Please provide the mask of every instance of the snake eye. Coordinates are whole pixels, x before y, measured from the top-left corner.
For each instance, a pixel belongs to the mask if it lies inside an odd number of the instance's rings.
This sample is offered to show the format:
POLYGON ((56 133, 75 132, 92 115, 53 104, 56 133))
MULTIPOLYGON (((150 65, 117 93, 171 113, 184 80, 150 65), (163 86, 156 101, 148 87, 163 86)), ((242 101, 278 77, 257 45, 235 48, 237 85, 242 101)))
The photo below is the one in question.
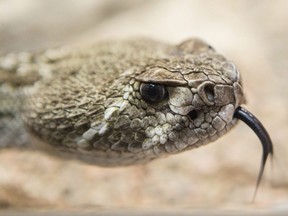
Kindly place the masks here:
POLYGON ((161 101, 165 99, 167 95, 167 93, 165 88, 163 85, 152 83, 142 83, 140 87, 140 93, 143 99, 147 102, 152 103, 156 103, 161 101))

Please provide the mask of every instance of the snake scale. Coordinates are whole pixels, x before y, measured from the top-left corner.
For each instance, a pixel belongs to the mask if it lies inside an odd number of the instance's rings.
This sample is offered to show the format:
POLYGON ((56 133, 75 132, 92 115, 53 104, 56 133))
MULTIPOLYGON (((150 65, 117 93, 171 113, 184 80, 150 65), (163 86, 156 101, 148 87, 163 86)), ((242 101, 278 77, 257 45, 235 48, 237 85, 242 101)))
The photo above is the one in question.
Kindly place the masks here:
POLYGON ((240 74, 235 65, 200 39, 192 38, 175 45, 143 38, 130 40, 101 42, 87 47, 62 47, 37 53, 4 54, 0 59, 0 148, 14 147, 37 148, 51 154, 66 158, 75 158, 88 163, 104 166, 118 166, 144 163, 161 157, 186 151, 214 141, 229 131, 240 119, 253 129, 262 142, 263 156, 258 179, 259 184, 267 157, 273 151, 271 139, 263 126, 258 119, 241 106, 245 101, 240 74))

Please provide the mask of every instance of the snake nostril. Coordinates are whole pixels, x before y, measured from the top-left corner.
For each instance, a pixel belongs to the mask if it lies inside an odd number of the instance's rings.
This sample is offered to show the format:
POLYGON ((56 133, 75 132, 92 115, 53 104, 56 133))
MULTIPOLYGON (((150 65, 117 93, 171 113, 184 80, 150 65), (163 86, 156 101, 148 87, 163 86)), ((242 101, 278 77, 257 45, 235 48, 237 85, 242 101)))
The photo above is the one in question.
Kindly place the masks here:
POLYGON ((193 110, 189 112, 188 115, 191 120, 195 120, 198 116, 198 112, 195 110, 193 110))
POLYGON ((211 102, 213 102, 215 97, 214 90, 213 86, 211 85, 206 85, 204 89, 204 91, 208 100, 211 102))

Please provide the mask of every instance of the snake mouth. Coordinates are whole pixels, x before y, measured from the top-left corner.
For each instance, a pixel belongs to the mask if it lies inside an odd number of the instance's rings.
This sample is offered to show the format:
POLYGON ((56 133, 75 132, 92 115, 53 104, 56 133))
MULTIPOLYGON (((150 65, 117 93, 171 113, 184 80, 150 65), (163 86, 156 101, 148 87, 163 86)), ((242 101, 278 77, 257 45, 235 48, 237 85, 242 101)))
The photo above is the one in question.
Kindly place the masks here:
POLYGON ((263 150, 261 164, 257 180, 256 188, 254 196, 254 198, 262 178, 266 162, 269 155, 273 156, 273 144, 270 137, 268 133, 260 121, 251 113, 247 110, 240 106, 235 110, 234 117, 242 121, 246 124, 253 130, 260 140, 262 145, 263 150))

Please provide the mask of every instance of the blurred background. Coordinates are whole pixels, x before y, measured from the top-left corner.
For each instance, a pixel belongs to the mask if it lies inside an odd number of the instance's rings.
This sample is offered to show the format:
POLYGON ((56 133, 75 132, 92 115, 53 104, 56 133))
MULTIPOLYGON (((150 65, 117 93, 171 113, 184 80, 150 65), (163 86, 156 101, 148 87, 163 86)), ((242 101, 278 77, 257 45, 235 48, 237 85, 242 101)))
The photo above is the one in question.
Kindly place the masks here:
POLYGON ((61 45, 88 43, 101 40, 137 37, 148 37, 173 43, 177 43, 190 37, 199 37, 210 43, 215 49, 236 63, 242 75, 248 101, 245 107, 258 117, 269 131, 275 146, 275 159, 272 166, 269 160, 264 177, 255 201, 251 203, 254 191, 262 153, 260 142, 254 133, 243 123, 239 123, 233 131, 214 143, 185 153, 154 161, 146 165, 120 168, 104 168, 86 165, 75 161, 63 161, 41 153, 12 150, 4 150, 0 152, 0 209, 38 208, 51 209, 152 209, 240 209, 281 210, 288 211, 288 94, 288 12, 288 1, 284 0, 213 0, 87 0, 83 1, 73 0, 0 0, 0 53, 40 50, 61 45))

